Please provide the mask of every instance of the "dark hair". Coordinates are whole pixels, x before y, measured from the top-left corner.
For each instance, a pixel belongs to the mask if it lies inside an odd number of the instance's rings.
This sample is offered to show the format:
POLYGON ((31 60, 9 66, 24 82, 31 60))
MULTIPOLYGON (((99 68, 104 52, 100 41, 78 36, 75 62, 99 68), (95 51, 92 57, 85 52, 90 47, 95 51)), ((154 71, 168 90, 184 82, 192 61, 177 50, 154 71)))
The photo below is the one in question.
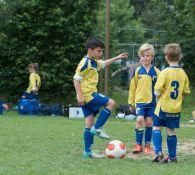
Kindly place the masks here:
POLYGON ((89 48, 93 50, 94 49, 98 47, 102 48, 103 49, 104 48, 104 44, 100 38, 98 37, 90 37, 87 41, 85 46, 88 51, 89 48))
POLYGON ((39 67, 38 64, 39 63, 32 63, 28 65, 28 68, 32 68, 33 69, 37 72, 39 67))

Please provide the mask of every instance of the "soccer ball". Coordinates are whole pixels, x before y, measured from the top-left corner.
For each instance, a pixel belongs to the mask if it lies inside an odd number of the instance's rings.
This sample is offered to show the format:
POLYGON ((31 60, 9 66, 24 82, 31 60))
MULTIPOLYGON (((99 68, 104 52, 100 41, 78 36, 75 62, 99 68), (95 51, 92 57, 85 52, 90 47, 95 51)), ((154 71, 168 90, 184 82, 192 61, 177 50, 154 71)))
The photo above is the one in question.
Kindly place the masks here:
POLYGON ((110 142, 109 143, 106 148, 105 152, 108 158, 113 158, 120 159, 124 157, 126 153, 126 145, 122 142, 118 140, 114 140, 110 142))

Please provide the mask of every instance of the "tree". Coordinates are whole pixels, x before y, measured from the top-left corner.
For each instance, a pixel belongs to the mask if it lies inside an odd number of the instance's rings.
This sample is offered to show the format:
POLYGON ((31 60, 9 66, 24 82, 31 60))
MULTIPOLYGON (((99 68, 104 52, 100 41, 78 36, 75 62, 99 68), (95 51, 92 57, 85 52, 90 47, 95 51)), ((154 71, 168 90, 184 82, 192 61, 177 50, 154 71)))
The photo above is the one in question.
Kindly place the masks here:
MULTIPOLYGON (((125 0, 121 1, 113 0, 114 1, 110 1, 110 29, 111 33, 110 34, 111 54, 113 56, 117 54, 118 52, 123 51, 127 51, 127 50, 119 48, 119 43, 124 43, 128 44, 135 43, 141 43, 144 39, 144 31, 145 33, 143 26, 142 26, 140 18, 136 19, 135 20, 133 16, 134 12, 134 7, 130 5, 129 0, 125 0)), ((99 10, 98 17, 98 22, 97 33, 102 36, 103 39, 105 36, 105 3, 102 3, 99 10)))
POLYGON ((193 0, 182 1, 180 0, 174 0, 170 1, 166 0, 160 1, 162 0, 152 0, 146 6, 143 12, 142 13, 142 21, 145 27, 152 27, 156 29, 157 30, 164 31, 163 36, 157 36, 156 40, 158 44, 159 43, 164 45, 168 43, 173 42, 179 43, 182 47, 183 53, 184 53, 184 57, 183 61, 185 70, 186 69, 190 69, 194 68, 195 64, 195 57, 193 49, 195 45, 195 38, 194 34, 195 26, 194 20, 195 16, 194 9, 193 0))
POLYGON ((135 11, 134 12, 134 17, 136 18, 140 18, 140 17, 142 14, 143 10, 147 4, 148 2, 149 4, 150 0, 130 0, 130 4, 134 7, 135 11))
POLYGON ((43 82, 41 90, 42 97, 48 97, 44 100, 57 101, 64 101, 68 95, 72 92, 73 86, 72 79, 76 66, 83 55, 85 51, 84 44, 89 36, 91 36, 96 23, 96 16, 98 8, 98 0, 77 0, 79 1, 69 0, 54 1, 52 0, 5 0, 0 2, 0 18, 0 72, 10 72, 9 77, 0 82, 1 95, 2 93, 8 98, 12 97, 16 100, 28 86, 28 77, 26 69, 27 65, 31 62, 38 62, 40 66, 40 72, 43 82))

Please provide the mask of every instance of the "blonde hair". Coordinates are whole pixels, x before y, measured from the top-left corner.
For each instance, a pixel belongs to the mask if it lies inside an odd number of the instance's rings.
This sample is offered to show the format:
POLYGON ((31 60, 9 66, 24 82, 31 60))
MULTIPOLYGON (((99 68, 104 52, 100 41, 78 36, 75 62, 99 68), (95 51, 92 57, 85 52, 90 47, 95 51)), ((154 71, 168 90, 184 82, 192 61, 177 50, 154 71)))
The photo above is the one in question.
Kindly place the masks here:
POLYGON ((172 43, 168 44, 165 46, 164 53, 168 61, 174 61, 172 62, 176 61, 179 61, 181 59, 182 55, 182 53, 180 45, 176 43, 172 43))
POLYGON ((152 56, 154 57, 154 53, 155 54, 153 45, 146 43, 142 45, 141 45, 138 52, 139 57, 141 57, 144 53, 146 51, 150 51, 152 56))

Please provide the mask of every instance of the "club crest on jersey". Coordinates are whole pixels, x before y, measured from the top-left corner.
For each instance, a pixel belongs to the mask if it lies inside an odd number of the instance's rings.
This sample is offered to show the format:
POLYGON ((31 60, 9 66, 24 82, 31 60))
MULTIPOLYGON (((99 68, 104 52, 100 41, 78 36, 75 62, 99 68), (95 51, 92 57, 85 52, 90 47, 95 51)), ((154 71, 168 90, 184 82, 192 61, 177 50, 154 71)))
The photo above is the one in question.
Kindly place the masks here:
POLYGON ((138 75, 138 79, 141 79, 142 77, 139 73, 138 75))

